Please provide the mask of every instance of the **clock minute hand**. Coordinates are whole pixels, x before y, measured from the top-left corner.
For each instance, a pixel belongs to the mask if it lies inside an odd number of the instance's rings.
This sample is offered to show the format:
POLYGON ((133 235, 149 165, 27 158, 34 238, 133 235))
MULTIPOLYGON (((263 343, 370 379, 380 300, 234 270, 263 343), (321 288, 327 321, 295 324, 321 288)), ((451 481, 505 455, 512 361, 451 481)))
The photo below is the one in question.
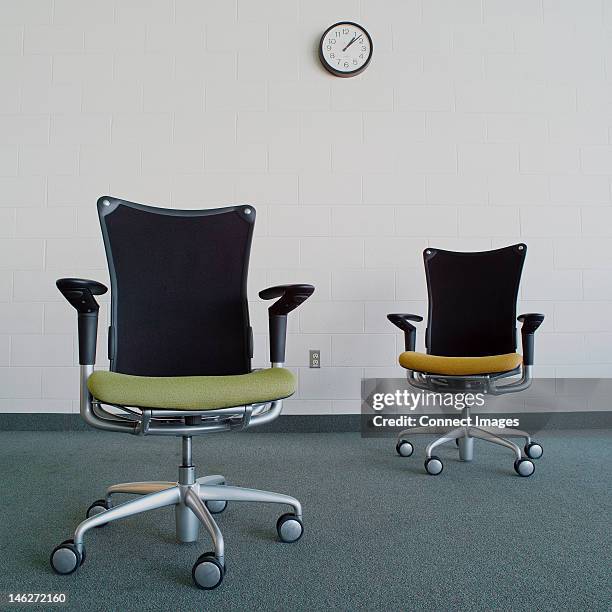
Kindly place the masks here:
POLYGON ((342 51, 344 52, 355 42, 360 38, 361 38, 362 35, 358 35, 360 36, 355 36, 343 49, 342 51))

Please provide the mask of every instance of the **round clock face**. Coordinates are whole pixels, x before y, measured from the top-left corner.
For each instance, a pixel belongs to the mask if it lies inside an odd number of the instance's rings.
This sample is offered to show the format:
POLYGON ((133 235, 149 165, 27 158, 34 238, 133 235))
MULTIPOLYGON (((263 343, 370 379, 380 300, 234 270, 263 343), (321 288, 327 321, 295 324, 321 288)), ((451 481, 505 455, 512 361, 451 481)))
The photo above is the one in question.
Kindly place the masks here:
POLYGON ((323 65, 328 71, 337 76, 346 77, 353 76, 363 71, 367 66, 371 59, 373 47, 371 38, 365 29, 353 22, 339 22, 328 28, 321 38, 319 50, 319 56, 323 65))

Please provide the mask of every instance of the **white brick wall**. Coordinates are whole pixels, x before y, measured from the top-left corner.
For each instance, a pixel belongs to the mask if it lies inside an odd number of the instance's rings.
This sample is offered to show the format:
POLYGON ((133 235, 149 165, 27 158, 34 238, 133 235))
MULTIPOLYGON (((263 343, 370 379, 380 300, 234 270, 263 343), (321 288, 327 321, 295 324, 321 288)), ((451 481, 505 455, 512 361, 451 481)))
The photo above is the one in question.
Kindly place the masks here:
MULTIPOLYGON (((339 0, 105 0, 0 0, 0 411, 74 411, 77 407, 75 319, 53 286, 58 275, 79 275, 107 280, 94 203, 103 192, 155 205, 195 208, 250 202, 258 209, 250 282, 258 367, 267 363, 266 306, 255 295, 264 285, 295 281, 315 283, 318 293, 291 319, 287 362, 299 376, 299 392, 286 409, 292 413, 358 412, 361 376, 402 374, 395 362, 403 337, 383 318, 389 310, 425 313, 426 299, 421 250, 428 245, 469 250, 493 248, 524 239, 529 245, 520 308, 548 314, 536 344, 540 374, 612 376, 612 196, 612 3, 608 0, 577 2, 550 0, 339 0), (321 69, 316 56, 317 39, 327 26, 340 19, 358 20, 374 35, 374 59, 366 72, 354 79, 336 79, 321 69), (308 348, 322 349, 322 369, 307 369, 308 348)), ((108 299, 101 309, 99 361, 104 368, 108 299)))

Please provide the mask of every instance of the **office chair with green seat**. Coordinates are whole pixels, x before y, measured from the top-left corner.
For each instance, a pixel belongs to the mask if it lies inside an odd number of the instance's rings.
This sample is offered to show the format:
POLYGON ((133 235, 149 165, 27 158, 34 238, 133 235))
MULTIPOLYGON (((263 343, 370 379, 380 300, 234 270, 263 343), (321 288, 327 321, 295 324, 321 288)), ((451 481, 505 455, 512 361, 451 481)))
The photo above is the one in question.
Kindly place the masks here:
POLYGON ((93 503, 71 540, 66 540, 52 551, 50 562, 56 573, 71 574, 85 559, 84 536, 91 528, 160 507, 175 506, 176 535, 180 542, 196 542, 201 522, 212 539, 214 550, 198 557, 191 572, 196 586, 208 590, 220 585, 226 569, 223 537, 212 515, 223 511, 229 500, 286 504, 292 511, 281 516, 277 523, 278 537, 285 542, 296 542, 303 533, 301 504, 297 499, 281 494, 227 485, 224 475, 196 476, 192 460, 192 435, 236 431, 273 421, 281 412, 282 400, 294 394, 296 386, 293 374, 284 367, 287 316, 313 293, 314 287, 303 284, 272 287, 259 293, 264 300, 279 298, 269 309, 271 368, 252 371, 253 336, 249 321, 246 283, 255 209, 245 205, 217 209, 189 211, 155 208, 104 196, 97 204, 111 280, 111 321, 108 338, 110 371, 94 371, 99 306, 95 297, 106 293, 107 288, 97 281, 68 278, 57 280, 57 287, 78 313, 81 417, 90 425, 106 431, 145 435, 179 436, 182 440, 182 459, 176 482, 157 481, 124 483, 108 486, 105 497, 93 503), (115 506, 116 493, 136 494, 138 498, 115 506))
MULTIPOLYGON (((545 318, 542 314, 523 314, 517 318, 522 324, 522 356, 516 352, 516 305, 521 275, 526 252, 526 244, 515 245, 486 252, 454 252, 431 248, 424 250, 424 257, 429 303, 425 342, 427 353, 416 352, 416 327, 410 322, 421 322, 423 317, 412 314, 389 314, 387 318, 405 333, 405 351, 399 357, 399 364, 407 370, 408 383, 417 389, 442 393, 479 393, 498 395, 522 391, 531 385, 534 357, 534 334, 545 318)), ((426 447, 425 471, 434 476, 443 471, 443 461, 432 453, 435 448, 444 443, 456 441, 460 458, 465 461, 472 461, 474 437, 506 447, 515 454, 514 469, 521 477, 531 476, 535 470, 533 460, 543 455, 543 446, 532 441, 528 433, 517 429, 469 426, 452 429, 430 426, 406 429, 399 434, 396 449, 400 456, 411 456, 414 449, 406 434, 444 434, 426 447), (523 437, 526 443, 522 449, 507 437, 523 437)), ((462 417, 470 417, 470 410, 465 407, 462 417)))

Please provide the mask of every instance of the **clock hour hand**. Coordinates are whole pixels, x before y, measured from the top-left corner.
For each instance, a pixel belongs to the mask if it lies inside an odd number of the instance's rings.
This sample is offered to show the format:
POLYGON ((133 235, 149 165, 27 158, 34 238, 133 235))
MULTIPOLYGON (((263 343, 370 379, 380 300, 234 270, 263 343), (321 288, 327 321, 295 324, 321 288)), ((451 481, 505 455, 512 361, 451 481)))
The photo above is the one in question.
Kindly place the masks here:
POLYGON ((362 35, 358 35, 360 36, 356 36, 341 50, 344 52, 355 42, 360 38, 361 38, 362 35))

